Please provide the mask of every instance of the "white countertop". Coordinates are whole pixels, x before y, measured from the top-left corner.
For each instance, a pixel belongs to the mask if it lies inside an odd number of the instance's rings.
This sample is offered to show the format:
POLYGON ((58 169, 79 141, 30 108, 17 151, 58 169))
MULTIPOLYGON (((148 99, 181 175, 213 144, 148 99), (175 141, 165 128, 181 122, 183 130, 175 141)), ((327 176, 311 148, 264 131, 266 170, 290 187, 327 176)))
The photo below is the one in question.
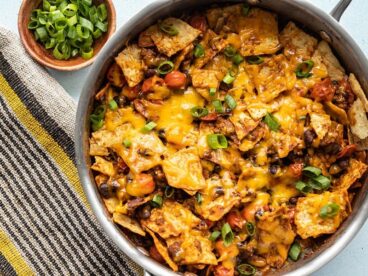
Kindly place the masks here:
MULTIPOLYGON (((357 276, 361 276, 368 275, 368 222, 363 227, 353 240, 340 254, 324 267, 312 275, 319 276, 344 276, 348 275, 357 276)), ((353 0, 345 13, 341 19, 341 23, 360 46, 368 58, 368 0, 353 0)), ((75 72, 60 72, 53 70, 49 70, 50 74, 54 76, 72 97, 77 101, 86 76, 90 68, 86 68, 75 72)), ((117 16, 117 29, 121 26, 141 9, 155 0, 114 0, 117 16)), ((0 0, 0 25, 17 32, 17 18, 21 0, 0 0)), ((319 7, 328 13, 339 0, 309 0, 315 5, 319 7)))

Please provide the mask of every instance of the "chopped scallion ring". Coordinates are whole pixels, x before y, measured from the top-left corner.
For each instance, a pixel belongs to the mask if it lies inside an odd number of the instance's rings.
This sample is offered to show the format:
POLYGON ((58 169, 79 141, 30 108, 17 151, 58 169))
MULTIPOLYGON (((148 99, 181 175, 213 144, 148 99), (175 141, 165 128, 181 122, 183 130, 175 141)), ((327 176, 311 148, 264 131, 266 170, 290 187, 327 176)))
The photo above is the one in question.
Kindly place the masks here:
POLYGON ((323 175, 319 175, 319 176, 313 178, 312 181, 316 183, 320 186, 322 190, 326 190, 330 187, 331 183, 331 179, 323 175))
POLYGON ((162 75, 165 75, 171 72, 172 70, 173 72, 174 66, 173 62, 169 61, 163 61, 165 62, 160 63, 157 69, 157 72, 162 75))
POLYGON ((209 240, 214 242, 215 241, 218 239, 221 234, 221 232, 216 230, 217 231, 212 232, 209 238, 209 240))
POLYGON ((133 143, 129 140, 125 139, 123 142, 123 145, 127 148, 129 148, 132 144, 133 143))
POLYGON ((223 111, 223 106, 221 101, 219 100, 214 100, 212 103, 212 104, 214 107, 216 112, 219 113, 223 113, 224 109, 223 111))
POLYGON ((294 242, 291 246, 288 254, 290 259, 294 261, 297 261, 299 258, 302 251, 302 249, 299 243, 298 242, 294 242))
POLYGON ((151 205, 156 208, 157 208, 161 207, 163 203, 163 199, 161 195, 157 194, 153 197, 153 198, 151 202, 151 205))
POLYGON ((170 198, 174 195, 175 191, 174 188, 173 188, 170 186, 166 186, 165 191, 165 196, 166 198, 170 198))
POLYGON ((154 129, 157 125, 155 122, 152 121, 148 123, 142 128, 142 132, 146 133, 154 129))
POLYGON ((235 54, 232 58, 233 63, 237 65, 238 65, 244 61, 244 58, 239 54, 235 54))
POLYGON ((225 223, 222 228, 221 230, 221 234, 225 247, 228 247, 232 243, 234 239, 234 235, 230 226, 228 223, 225 223))
POLYGON ((249 236, 253 236, 255 233, 255 228, 254 224, 250 222, 246 222, 245 226, 248 234, 249 236))
POLYGON ((306 183, 302 181, 297 181, 295 184, 295 188, 300 192, 306 194, 312 192, 313 188, 306 183))
POLYGON ((236 53, 236 49, 231 45, 227 45, 224 50, 224 52, 225 56, 229 57, 233 57, 236 53))
POLYGON ((196 196, 196 200, 199 205, 202 203, 203 199, 201 193, 197 193, 196 196))
POLYGON ((223 77, 223 82, 227 84, 231 84, 235 79, 235 75, 234 72, 230 71, 225 75, 224 79, 223 77))
POLYGON ((311 76, 313 76, 312 75, 311 71, 314 65, 314 63, 312 60, 308 60, 303 62, 298 65, 295 71, 296 76, 299 78, 307 78, 311 76))
POLYGON ((278 130, 280 126, 280 125, 277 120, 272 114, 269 113, 268 112, 264 118, 264 121, 270 129, 270 130, 274 131, 278 131, 278 130))
POLYGON ((241 276, 250 276, 255 274, 256 272, 256 268, 249 264, 240 264, 237 268, 238 271, 241 276))
POLYGON ((196 58, 203 57, 205 53, 204 47, 200 44, 197 44, 194 50, 194 53, 193 53, 196 58))
POLYGON ((228 142, 225 136, 221 134, 211 134, 207 135, 207 142, 210 148, 213 149, 224 149, 228 147, 228 142))
POLYGON ((215 96, 216 92, 216 88, 210 88, 209 90, 209 94, 211 97, 215 96))
POLYGON ((321 175, 322 171, 320 168, 315 167, 311 166, 306 166, 308 167, 304 167, 302 171, 305 176, 312 178, 316 177, 320 175, 321 175))
POLYGON ((178 34, 179 32, 177 28, 175 28, 172 24, 162 23, 163 22, 159 23, 159 27, 161 31, 171 36, 174 36, 178 34))
POLYGON ((118 105, 115 100, 111 100, 109 103, 109 108, 112 110, 116 110, 118 107, 118 105))
POLYGON ((340 206, 338 204, 334 203, 331 203, 324 205, 320 210, 319 216, 324 219, 329 218, 335 217, 338 213, 340 209, 340 206))
POLYGON ((200 118, 204 116, 208 115, 208 110, 207 108, 203 108, 198 106, 191 108, 191 115, 195 118, 200 118))
POLYGON ((264 62, 264 58, 260 56, 256 55, 257 56, 250 56, 246 57, 246 61, 250 64, 260 64, 264 62))
POLYGON ((232 110, 236 108, 237 104, 234 98, 230 95, 226 95, 225 97, 225 101, 229 108, 232 110))

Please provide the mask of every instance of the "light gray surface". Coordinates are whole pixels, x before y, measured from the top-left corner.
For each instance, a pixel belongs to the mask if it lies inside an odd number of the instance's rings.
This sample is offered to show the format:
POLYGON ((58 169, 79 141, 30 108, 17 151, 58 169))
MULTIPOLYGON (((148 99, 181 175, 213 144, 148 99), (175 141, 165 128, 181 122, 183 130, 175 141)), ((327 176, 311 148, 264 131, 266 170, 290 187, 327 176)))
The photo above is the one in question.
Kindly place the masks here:
MULTIPOLYGON (((346 249, 327 265, 313 275, 358 275, 368 275, 368 264, 366 260, 368 260, 368 222, 346 249)), ((361 47, 368 57, 368 19, 366 15, 368 11, 368 0, 353 0, 353 2, 341 19, 341 23, 348 31, 361 47)), ((50 69, 50 72, 77 101, 82 87, 89 68, 74 72, 58 72, 50 69)), ((114 0, 117 14, 117 26, 118 28, 138 11, 153 0, 114 0)), ((21 0, 0 0, 0 25, 4 26, 16 32, 17 32, 17 15, 21 0)), ((328 13, 338 0, 316 0, 310 1, 328 13)))

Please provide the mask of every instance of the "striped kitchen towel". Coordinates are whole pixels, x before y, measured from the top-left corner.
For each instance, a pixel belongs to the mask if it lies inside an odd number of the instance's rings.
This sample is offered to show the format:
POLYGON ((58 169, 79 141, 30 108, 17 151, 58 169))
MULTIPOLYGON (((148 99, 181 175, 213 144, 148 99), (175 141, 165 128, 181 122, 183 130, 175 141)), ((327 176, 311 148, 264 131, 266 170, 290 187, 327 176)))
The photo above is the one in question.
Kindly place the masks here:
POLYGON ((142 275, 142 270, 116 247, 103 231, 91 211, 78 178, 74 153, 73 133, 75 118, 76 105, 63 88, 27 55, 16 35, 0 27, 0 275, 142 275))

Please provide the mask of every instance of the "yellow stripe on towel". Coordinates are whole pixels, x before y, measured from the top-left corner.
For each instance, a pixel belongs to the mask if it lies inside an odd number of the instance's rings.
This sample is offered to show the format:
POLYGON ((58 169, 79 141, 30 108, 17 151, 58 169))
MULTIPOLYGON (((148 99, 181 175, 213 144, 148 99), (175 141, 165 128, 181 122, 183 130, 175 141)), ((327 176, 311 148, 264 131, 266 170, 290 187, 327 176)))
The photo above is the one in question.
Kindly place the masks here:
POLYGON ((27 129, 38 142, 50 155, 54 159, 58 166, 73 186, 83 203, 89 208, 91 208, 86 198, 79 180, 77 170, 72 161, 58 144, 45 130, 27 109, 20 99, 12 89, 4 77, 0 73, 0 88, 9 105, 19 120, 27 129))

